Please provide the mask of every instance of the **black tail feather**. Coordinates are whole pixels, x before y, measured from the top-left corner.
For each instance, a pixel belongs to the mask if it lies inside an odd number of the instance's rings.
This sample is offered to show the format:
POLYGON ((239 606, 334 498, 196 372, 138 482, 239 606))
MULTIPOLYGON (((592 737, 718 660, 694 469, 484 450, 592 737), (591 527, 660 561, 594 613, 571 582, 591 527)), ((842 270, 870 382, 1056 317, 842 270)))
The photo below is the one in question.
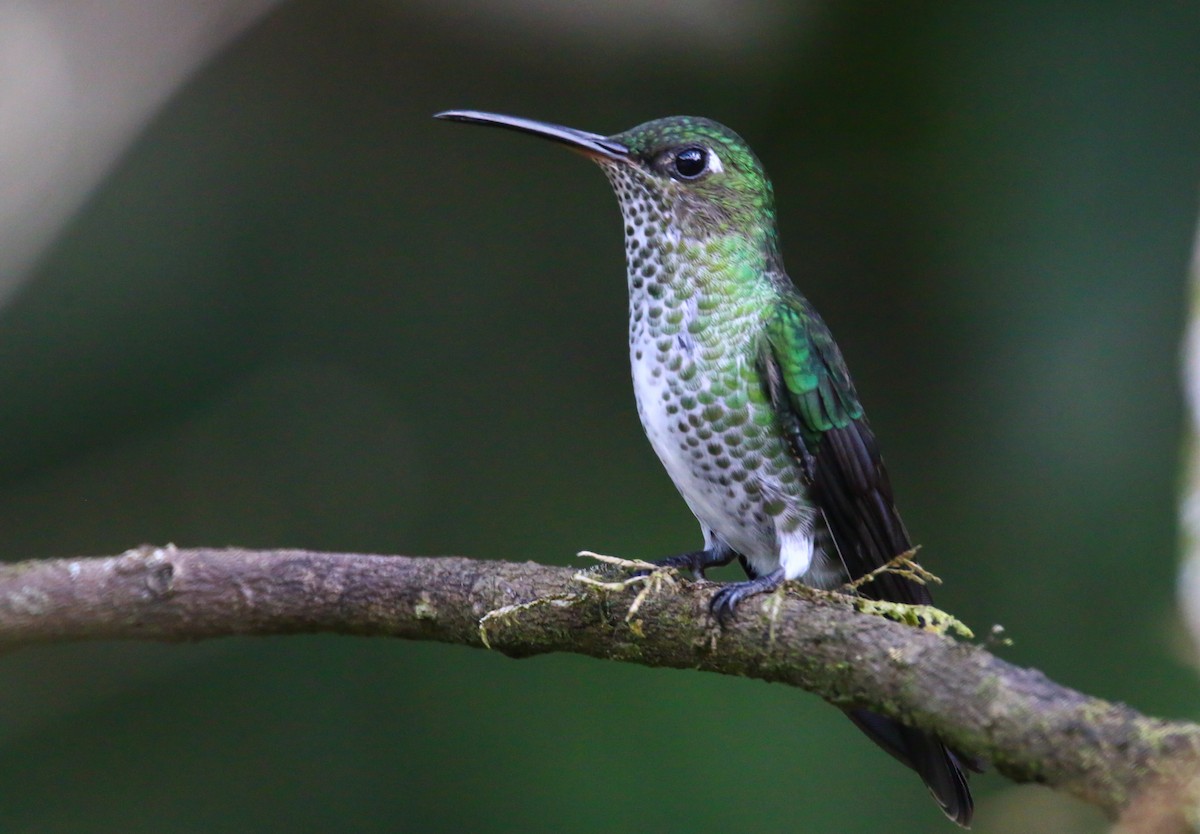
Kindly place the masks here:
POLYGON ((866 710, 851 710, 846 714, 868 737, 896 759, 918 773, 945 814, 952 820, 965 828, 970 826, 973 813, 973 801, 968 785, 963 760, 933 736, 866 710))

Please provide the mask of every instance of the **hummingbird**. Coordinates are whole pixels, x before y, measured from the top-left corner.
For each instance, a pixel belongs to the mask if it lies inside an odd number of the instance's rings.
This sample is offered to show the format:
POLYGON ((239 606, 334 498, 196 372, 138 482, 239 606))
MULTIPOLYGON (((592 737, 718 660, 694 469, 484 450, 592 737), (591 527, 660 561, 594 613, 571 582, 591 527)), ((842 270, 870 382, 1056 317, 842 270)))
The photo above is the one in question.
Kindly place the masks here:
MULTIPOLYGON (((914 548, 895 505, 889 476, 843 357, 826 324, 789 278, 782 261, 772 185, 750 145, 730 129, 706 118, 679 116, 657 119, 610 136, 513 116, 455 109, 437 114, 437 118, 510 129, 560 143, 598 162, 617 195, 623 219, 629 300, 629 348, 637 410, 647 438, 702 529, 703 548, 658 561, 703 576, 705 569, 739 561, 748 580, 722 585, 711 601, 711 612, 723 624, 746 598, 773 590, 787 579, 830 590, 867 575, 914 548)), ((974 808, 964 767, 975 766, 930 734, 863 709, 851 709, 847 716, 881 748, 918 773, 947 817, 966 828, 974 808)), ((923 583, 883 570, 856 589, 866 597, 909 604, 932 604, 930 593, 923 583)))

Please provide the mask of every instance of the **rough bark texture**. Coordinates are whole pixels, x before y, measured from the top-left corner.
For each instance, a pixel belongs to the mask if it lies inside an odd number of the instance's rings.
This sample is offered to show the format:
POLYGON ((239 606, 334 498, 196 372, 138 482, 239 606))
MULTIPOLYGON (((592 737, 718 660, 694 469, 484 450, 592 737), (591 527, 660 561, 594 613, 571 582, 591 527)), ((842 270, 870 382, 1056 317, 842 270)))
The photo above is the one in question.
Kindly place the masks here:
MULTIPOLYGON (((794 590, 745 603, 734 622, 718 630, 706 612, 713 584, 665 581, 626 619, 641 585, 619 590, 584 584, 575 569, 450 557, 423 558, 288 551, 179 549, 144 547, 116 557, 33 561, 0 566, 0 650, 56 641, 104 639, 191 640, 221 636, 329 632, 440 641, 488 648, 518 658, 560 650, 654 666, 698 669, 784 683, 805 689, 840 707, 864 706, 938 734, 956 749, 988 760, 995 770, 1016 781, 1041 783, 1072 793, 1116 816, 1153 791, 1157 810, 1169 805, 1161 795, 1188 796, 1200 756, 1200 726, 1145 717, 1125 705, 1099 700, 1056 684, 1037 671, 1013 666, 977 646, 857 611, 850 600, 794 590)), ((1181 801, 1171 816, 1183 831, 1189 802, 1181 801)))

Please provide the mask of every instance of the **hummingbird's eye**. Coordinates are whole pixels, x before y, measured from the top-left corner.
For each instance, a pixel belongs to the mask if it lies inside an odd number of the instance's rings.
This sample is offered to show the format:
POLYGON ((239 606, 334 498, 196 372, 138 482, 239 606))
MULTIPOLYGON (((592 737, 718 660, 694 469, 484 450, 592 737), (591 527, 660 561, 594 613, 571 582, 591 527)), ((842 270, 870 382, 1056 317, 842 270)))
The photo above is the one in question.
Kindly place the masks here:
POLYGON ((706 171, 708 167, 708 151, 701 147, 689 147, 676 152, 674 159, 674 170, 682 179, 695 179, 706 171))

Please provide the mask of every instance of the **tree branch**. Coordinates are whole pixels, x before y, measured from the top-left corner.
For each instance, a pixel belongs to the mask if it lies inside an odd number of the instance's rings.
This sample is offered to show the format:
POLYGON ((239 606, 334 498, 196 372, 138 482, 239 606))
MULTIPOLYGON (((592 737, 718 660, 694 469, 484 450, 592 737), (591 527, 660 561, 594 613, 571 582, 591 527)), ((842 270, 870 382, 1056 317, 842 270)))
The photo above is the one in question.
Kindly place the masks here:
POLYGON ((815 693, 838 707, 867 707, 939 735, 953 747, 991 762, 997 771, 1018 782, 1039 782, 1075 795, 1116 816, 1143 795, 1190 793, 1200 761, 1200 725, 1149 718, 1124 705, 1093 698, 1054 683, 1038 671, 1010 665, 981 648, 856 611, 850 600, 796 590, 746 603, 730 626, 718 630, 706 612, 712 583, 668 582, 644 596, 633 617, 626 619, 640 585, 621 590, 586 584, 569 568, 456 558, 421 558, 298 552, 167 548, 138 549, 116 557, 32 561, 0 566, 0 650, 51 642, 98 639, 191 640, 222 636, 331 632, 438 641, 484 647, 518 658, 560 650, 654 666, 697 669, 790 684, 815 693))

